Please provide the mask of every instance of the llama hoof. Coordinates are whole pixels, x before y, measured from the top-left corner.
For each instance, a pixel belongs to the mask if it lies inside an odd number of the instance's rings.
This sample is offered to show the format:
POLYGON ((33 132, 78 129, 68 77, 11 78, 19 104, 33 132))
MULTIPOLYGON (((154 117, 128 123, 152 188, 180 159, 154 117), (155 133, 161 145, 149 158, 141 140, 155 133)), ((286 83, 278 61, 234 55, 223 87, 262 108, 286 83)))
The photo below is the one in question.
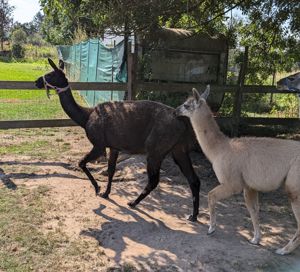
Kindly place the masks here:
POLYGON ((106 199, 110 198, 109 197, 109 194, 105 193, 100 194, 100 197, 106 199))
POLYGON ((128 206, 131 208, 135 208, 137 204, 136 205, 134 201, 131 202, 128 202, 128 206))
POLYGON ((208 231, 207 234, 208 235, 210 235, 214 233, 215 231, 215 226, 210 226, 208 231))
POLYGON ((197 216, 189 215, 191 216, 188 216, 187 220, 191 222, 197 222, 197 216))
POLYGON ((279 248, 281 249, 277 249, 275 252, 276 254, 281 255, 285 255, 289 253, 290 252, 288 252, 283 248, 279 248))
POLYGON ((253 245, 259 245, 259 241, 260 243, 259 239, 255 238, 251 238, 253 239, 249 240, 249 243, 253 245))
POLYGON ((98 187, 96 188, 95 189, 96 196, 100 195, 100 187, 98 187))

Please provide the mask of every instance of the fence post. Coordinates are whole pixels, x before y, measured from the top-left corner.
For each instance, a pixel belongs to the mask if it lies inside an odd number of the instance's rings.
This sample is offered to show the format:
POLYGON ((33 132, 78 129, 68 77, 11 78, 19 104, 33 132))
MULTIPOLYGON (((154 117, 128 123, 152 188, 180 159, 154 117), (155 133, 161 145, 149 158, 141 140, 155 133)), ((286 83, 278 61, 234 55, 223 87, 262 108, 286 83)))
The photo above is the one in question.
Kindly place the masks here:
POLYGON ((246 70, 247 72, 248 56, 248 51, 249 47, 247 46, 246 45, 240 72, 239 74, 238 85, 234 100, 233 111, 232 126, 231 135, 234 137, 238 136, 240 123, 241 111, 242 97, 245 80, 246 70))
POLYGON ((131 52, 132 44, 131 42, 128 43, 127 54, 127 73, 128 77, 127 88, 128 95, 127 99, 129 100, 133 100, 135 99, 134 84, 135 71, 134 70, 134 53, 131 52))

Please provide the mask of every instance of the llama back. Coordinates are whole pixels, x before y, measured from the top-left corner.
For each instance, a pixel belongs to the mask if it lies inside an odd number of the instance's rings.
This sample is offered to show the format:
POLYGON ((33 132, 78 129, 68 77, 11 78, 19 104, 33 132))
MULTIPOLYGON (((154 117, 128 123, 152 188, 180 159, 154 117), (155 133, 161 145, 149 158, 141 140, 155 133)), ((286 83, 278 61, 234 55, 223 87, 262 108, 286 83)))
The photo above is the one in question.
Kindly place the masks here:
MULTIPOLYGON (((270 138, 262 138, 246 137, 231 140, 230 144, 232 152, 235 156, 242 173, 242 177, 245 183, 250 187, 259 191, 271 191, 276 189, 282 185, 286 178, 292 164, 299 160, 300 154, 300 143, 296 141, 270 138)), ((299 181, 300 183, 300 176, 299 181)))
POLYGON ((107 102, 97 105, 95 109, 97 114, 97 118, 101 119, 101 128, 97 128, 98 131, 102 131, 104 133, 104 137, 107 146, 118 146, 120 150, 126 150, 135 153, 141 153, 145 152, 145 140, 149 141, 149 135, 154 134, 154 137, 160 141, 173 137, 172 141, 178 141, 179 139, 184 133, 186 129, 184 123, 175 118, 173 114, 174 109, 173 108, 157 102, 149 101, 125 101, 123 102, 107 102))

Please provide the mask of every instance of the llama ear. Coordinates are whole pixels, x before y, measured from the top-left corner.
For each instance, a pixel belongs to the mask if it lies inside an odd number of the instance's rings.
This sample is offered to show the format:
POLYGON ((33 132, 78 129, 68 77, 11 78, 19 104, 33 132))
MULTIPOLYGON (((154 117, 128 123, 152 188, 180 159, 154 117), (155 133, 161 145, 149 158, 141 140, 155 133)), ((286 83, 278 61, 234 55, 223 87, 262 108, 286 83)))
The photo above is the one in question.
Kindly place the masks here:
POLYGON ((64 61, 60 59, 59 62, 59 68, 62 70, 64 70, 64 61))
POLYGON ((53 59, 48 58, 48 61, 52 68, 56 71, 58 70, 57 66, 55 64, 52 60, 53 59))
POLYGON ((196 88, 193 88, 192 90, 194 98, 195 98, 197 102, 198 102, 201 96, 200 95, 196 88))
POLYGON ((201 99, 202 98, 205 100, 207 100, 208 97, 210 92, 210 85, 207 85, 206 89, 205 90, 201 95, 201 99))

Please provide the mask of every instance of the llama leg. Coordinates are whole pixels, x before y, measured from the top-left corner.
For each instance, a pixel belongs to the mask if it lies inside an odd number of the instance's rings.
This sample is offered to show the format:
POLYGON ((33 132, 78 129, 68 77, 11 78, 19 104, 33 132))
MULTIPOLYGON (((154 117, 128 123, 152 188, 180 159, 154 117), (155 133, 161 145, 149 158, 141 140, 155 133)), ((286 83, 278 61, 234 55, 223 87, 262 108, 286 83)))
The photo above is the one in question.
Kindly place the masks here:
POLYGON ((135 201, 129 202, 128 205, 132 208, 133 208, 143 200, 152 190, 156 188, 159 182, 159 178, 161 162, 162 160, 157 158, 157 157, 148 156, 147 161, 147 169, 148 179, 148 183, 145 188, 135 201))
POLYGON ((292 200, 292 204, 291 202, 293 212, 295 216, 297 223, 297 230, 294 236, 293 237, 286 246, 277 250, 276 249, 276 253, 281 255, 285 255, 290 253, 300 245, 300 199, 298 195, 297 198, 292 200))
POLYGON ((111 186, 113 178, 115 172, 116 164, 119 152, 118 150, 111 148, 110 151, 108 163, 108 182, 106 190, 102 195, 101 193, 101 197, 106 198, 108 198, 111 191, 111 186))
POLYGON ((261 237, 261 233, 259 225, 259 209, 258 192, 252 189, 248 188, 244 188, 244 197, 247 209, 248 209, 252 222, 254 230, 254 235, 253 237, 250 241, 250 243, 255 244, 259 244, 261 237))
POLYGON ((199 212, 199 197, 200 185, 201 185, 200 181, 194 171, 189 155, 185 152, 179 149, 173 151, 172 155, 175 162, 179 167, 181 171, 187 179, 191 190, 192 191, 193 203, 193 213, 188 218, 188 220, 193 222, 197 221, 197 217, 199 212))
POLYGON ((224 184, 222 184, 211 190, 208 194, 208 204, 210 216, 210 224, 208 232, 208 234, 212 234, 215 230, 216 226, 216 218, 215 207, 217 202, 223 199, 225 199, 233 195, 233 194, 237 192, 230 187, 224 184))
POLYGON ((87 176, 90 180, 95 189, 96 195, 98 195, 100 190, 100 188, 94 178, 89 171, 86 166, 87 163, 95 160, 100 157, 103 153, 103 149, 94 146, 92 150, 87 154, 83 157, 83 159, 79 162, 79 166, 87 176))

